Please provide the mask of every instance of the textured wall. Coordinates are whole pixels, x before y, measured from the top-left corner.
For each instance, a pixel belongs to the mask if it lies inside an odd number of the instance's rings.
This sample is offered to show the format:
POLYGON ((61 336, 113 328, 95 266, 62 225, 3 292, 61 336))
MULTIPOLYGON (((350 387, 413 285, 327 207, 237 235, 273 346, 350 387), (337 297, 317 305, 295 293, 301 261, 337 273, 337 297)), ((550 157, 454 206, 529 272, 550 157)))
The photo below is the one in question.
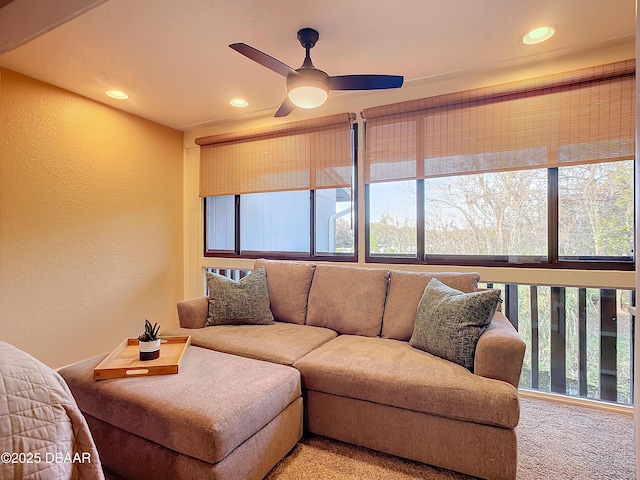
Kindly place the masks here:
POLYGON ((183 136, 181 132, 139 118, 13 72, 2 69, 0 83, 0 338, 25 350, 51 366, 57 367, 91 356, 110 351, 123 339, 140 333, 145 318, 159 322, 163 328, 177 325, 176 302, 182 298, 183 287, 182 230, 182 184, 183 136))

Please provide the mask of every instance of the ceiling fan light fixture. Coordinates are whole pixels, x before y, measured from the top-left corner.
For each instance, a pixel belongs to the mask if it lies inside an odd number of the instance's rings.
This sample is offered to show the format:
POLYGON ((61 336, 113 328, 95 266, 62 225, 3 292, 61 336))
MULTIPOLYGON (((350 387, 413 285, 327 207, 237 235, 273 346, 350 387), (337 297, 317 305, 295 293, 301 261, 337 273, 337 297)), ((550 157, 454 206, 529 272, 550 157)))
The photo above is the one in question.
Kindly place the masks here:
POLYGON ((309 109, 316 108, 322 105, 328 99, 328 90, 320 86, 308 85, 302 85, 293 88, 288 91, 288 96, 292 103, 298 107, 309 109))
POLYGON ((298 75, 293 75, 287 78, 287 87, 288 97, 291 102, 298 107, 309 109, 320 107, 327 99, 329 90, 326 73, 313 69, 300 69, 298 75))

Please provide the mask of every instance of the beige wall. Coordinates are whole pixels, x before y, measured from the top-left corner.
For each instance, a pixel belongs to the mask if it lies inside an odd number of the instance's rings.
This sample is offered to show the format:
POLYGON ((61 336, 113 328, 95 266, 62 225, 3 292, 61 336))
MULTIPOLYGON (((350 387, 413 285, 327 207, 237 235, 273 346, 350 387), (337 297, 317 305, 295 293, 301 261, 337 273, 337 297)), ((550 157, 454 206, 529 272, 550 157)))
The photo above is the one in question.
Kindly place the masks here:
POLYGON ((0 86, 0 340, 15 344, 54 368, 91 356, 110 351, 125 338, 141 332, 145 318, 169 328, 178 324, 174 306, 183 294, 182 190, 183 133, 170 129, 7 70, 1 70, 0 86))

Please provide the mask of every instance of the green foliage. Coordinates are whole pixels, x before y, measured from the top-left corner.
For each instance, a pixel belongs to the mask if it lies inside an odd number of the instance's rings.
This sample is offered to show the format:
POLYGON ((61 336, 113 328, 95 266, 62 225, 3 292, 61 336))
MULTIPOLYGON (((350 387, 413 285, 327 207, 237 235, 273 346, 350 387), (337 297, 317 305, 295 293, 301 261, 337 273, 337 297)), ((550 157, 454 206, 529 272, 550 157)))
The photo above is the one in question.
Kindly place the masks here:
POLYGON ((633 252, 633 161, 617 161, 560 168, 559 185, 560 255, 575 256, 630 256, 633 252))
POLYGON ((401 217, 385 211, 381 215, 380 220, 370 224, 370 244, 372 253, 397 254, 415 254, 417 251, 417 231, 415 223, 412 219, 405 217, 401 217))
POLYGON ((142 342, 146 342, 158 340, 160 338, 159 333, 160 326, 155 323, 152 326, 149 320, 145 319, 145 328, 144 333, 138 336, 138 340, 142 342))

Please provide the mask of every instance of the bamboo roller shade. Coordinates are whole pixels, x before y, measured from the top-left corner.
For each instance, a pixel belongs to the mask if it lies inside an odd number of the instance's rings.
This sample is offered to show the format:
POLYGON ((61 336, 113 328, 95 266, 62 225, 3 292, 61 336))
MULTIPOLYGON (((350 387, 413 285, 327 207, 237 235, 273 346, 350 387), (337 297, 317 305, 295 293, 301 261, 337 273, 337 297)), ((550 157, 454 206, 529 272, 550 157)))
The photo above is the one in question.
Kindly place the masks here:
POLYGON ((353 159, 352 152, 351 127, 356 117, 352 112, 309 120, 284 124, 258 129, 199 138, 195 141, 200 147, 200 197, 266 192, 330 188, 350 188, 352 184, 353 159))
POLYGON ((522 81, 367 109, 360 114, 366 121, 366 182, 370 183, 488 172, 551 167, 635 158, 635 60, 620 62, 522 81))

